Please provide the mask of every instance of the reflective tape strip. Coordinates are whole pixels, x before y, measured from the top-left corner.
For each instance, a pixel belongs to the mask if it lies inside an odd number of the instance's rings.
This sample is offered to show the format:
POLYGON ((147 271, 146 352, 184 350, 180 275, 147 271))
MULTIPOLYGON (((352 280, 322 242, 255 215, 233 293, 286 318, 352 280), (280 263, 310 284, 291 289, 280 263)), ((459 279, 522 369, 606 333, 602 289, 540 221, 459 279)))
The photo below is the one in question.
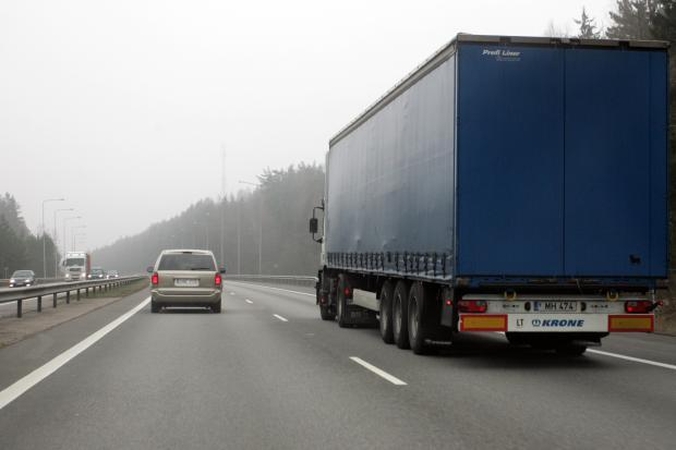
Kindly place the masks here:
POLYGON ((460 331, 507 331, 507 315, 474 315, 460 314, 460 331))
POLYGON ((608 330, 612 332, 654 332, 654 315, 608 315, 608 330))

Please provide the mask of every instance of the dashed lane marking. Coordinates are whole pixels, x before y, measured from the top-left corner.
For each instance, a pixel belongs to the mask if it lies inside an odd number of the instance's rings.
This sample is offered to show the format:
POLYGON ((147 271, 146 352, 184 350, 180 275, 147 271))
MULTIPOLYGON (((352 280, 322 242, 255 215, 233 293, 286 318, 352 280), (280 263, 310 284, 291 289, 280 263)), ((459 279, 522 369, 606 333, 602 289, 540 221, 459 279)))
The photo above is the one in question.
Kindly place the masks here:
POLYGON ((395 385, 407 385, 407 383, 375 366, 367 362, 356 356, 352 356, 350 359, 370 371, 390 382, 395 385))

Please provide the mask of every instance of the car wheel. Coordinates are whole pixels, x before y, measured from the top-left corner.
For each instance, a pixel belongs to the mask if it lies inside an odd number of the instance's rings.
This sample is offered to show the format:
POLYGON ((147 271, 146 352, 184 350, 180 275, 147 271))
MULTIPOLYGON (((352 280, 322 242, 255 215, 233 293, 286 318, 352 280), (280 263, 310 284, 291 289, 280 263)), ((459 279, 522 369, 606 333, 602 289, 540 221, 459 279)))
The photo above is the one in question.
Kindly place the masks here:
POLYGON ((218 302, 210 306, 213 313, 221 313, 222 308, 221 303, 221 301, 218 301, 218 302))
POLYGON ((160 311, 161 307, 159 304, 154 301, 151 300, 151 313, 157 313, 160 311))

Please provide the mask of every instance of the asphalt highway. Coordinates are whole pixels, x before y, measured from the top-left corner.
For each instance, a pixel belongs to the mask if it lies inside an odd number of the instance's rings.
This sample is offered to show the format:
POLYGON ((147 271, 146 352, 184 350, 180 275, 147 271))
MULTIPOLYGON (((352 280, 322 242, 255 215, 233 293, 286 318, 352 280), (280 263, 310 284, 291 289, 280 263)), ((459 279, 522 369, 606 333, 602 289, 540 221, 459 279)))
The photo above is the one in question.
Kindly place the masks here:
POLYGON ((653 335, 613 335, 606 339, 603 346, 580 357, 563 357, 550 352, 508 346, 504 336, 495 333, 474 335, 434 356, 418 356, 382 342, 377 329, 340 329, 336 323, 321 321, 311 289, 299 287, 275 287, 226 281, 222 314, 185 309, 151 315, 146 290, 0 350, 0 449, 318 449, 495 449, 632 449, 637 448, 674 449, 676 438, 676 337, 653 335))

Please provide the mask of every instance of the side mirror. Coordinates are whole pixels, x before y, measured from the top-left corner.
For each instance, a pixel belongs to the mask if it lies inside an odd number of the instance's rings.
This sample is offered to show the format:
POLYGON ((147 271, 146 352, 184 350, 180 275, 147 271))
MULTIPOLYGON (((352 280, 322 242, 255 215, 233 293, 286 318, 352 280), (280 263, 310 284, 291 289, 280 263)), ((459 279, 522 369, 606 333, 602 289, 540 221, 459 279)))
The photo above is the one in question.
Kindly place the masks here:
POLYGON ((318 231, 318 219, 315 217, 314 217, 309 220, 309 232, 312 234, 316 234, 318 231))
POLYGON ((221 267, 220 269, 219 267, 219 273, 224 274, 226 273, 226 269, 225 267, 221 267))
POLYGON ((149 266, 146 268, 146 272, 151 273, 153 273, 154 269, 154 267, 153 266, 149 266))

